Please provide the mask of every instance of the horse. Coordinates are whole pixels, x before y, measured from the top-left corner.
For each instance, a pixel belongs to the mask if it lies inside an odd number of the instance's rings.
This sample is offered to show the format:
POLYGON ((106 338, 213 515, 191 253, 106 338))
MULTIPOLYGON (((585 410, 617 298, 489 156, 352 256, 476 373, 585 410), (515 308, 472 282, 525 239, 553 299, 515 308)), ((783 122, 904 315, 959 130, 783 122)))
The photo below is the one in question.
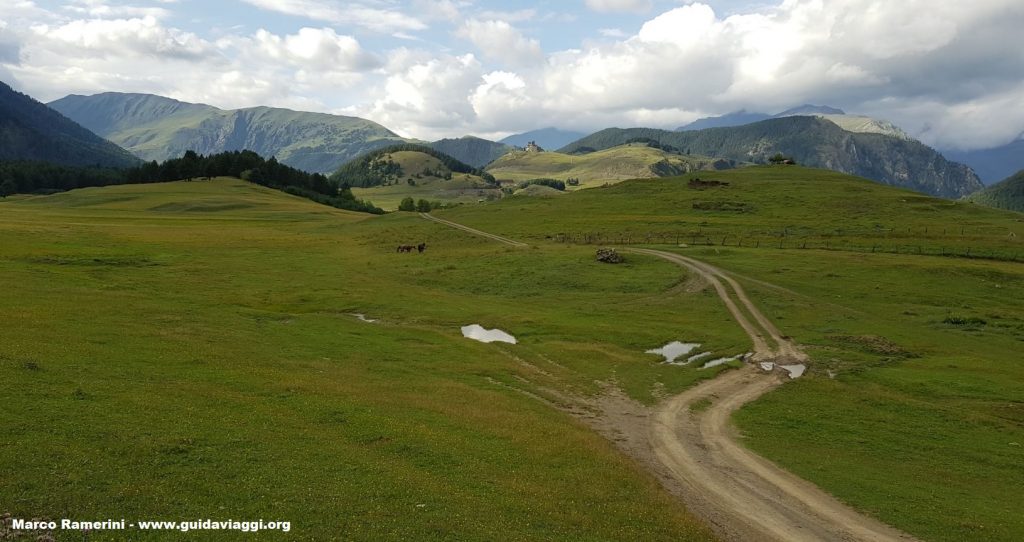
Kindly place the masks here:
POLYGON ((421 243, 416 247, 419 253, 423 253, 426 249, 426 243, 421 243))
POLYGON ((399 245, 396 252, 401 253, 407 253, 412 251, 415 247, 411 245, 399 245))

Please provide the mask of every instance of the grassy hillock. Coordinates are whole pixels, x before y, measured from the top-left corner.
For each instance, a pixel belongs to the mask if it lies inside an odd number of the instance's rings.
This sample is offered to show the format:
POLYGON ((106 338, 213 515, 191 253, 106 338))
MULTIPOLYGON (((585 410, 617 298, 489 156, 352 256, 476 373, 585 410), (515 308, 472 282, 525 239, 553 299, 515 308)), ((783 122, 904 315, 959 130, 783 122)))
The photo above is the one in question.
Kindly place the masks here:
POLYGON ((1024 212, 1024 169, 1014 175, 1000 182, 971 195, 967 200, 986 206, 1020 212, 1024 212))
POLYGON ((587 154, 573 155, 556 152, 533 152, 519 151, 507 154, 489 165, 486 170, 498 180, 523 181, 539 178, 553 178, 564 181, 572 178, 580 180, 579 187, 583 188, 615 183, 623 180, 656 176, 668 176, 706 169, 723 169, 731 167, 732 163, 699 156, 683 156, 641 144, 627 144, 587 154))
POLYGON ((474 167, 481 168, 513 150, 512 146, 470 136, 460 138, 439 140, 429 144, 430 147, 438 151, 474 167))
POLYGON ((817 117, 796 116, 772 119, 741 126, 678 132, 643 128, 622 129, 612 128, 600 131, 562 148, 559 152, 574 153, 587 149, 602 150, 639 138, 649 139, 680 149, 684 153, 726 158, 739 161, 765 163, 778 152, 791 157, 801 164, 861 176, 881 183, 945 197, 958 198, 982 188, 977 175, 963 165, 948 161, 937 152, 917 141, 876 133, 855 133, 846 131, 834 123, 817 117))
POLYGON ((411 196, 414 200, 424 199, 444 204, 473 202, 501 197, 500 189, 489 174, 433 149, 416 145, 398 145, 375 151, 347 164, 330 176, 331 181, 353 187, 353 192, 357 197, 369 200, 387 210, 396 210, 402 200, 411 196))

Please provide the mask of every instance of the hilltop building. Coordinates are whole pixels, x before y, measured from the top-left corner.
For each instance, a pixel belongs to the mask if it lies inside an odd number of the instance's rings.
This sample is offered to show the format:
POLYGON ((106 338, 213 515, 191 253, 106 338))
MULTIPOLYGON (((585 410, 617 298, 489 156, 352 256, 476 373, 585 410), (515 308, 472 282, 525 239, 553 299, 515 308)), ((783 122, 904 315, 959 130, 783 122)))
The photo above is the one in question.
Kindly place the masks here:
POLYGON ((545 150, 538 145, 537 145, 535 141, 529 141, 526 146, 525 150, 528 152, 542 152, 545 150))

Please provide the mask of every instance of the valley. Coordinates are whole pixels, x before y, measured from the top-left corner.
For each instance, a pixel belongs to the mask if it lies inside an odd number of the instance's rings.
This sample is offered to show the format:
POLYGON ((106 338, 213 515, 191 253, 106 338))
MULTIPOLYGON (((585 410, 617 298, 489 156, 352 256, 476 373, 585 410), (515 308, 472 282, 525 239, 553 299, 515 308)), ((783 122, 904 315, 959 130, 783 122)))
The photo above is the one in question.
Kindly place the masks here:
POLYGON ((0 1, 0 435, 0 541, 246 540, 355 541, 1017 542, 1024 539, 1024 363, 1024 63, 1016 44, 1024 16, 1019 0, 917 3, 780 0, 749 2, 598 0, 579 2, 248 0, 208 3, 167 0, 0 1))

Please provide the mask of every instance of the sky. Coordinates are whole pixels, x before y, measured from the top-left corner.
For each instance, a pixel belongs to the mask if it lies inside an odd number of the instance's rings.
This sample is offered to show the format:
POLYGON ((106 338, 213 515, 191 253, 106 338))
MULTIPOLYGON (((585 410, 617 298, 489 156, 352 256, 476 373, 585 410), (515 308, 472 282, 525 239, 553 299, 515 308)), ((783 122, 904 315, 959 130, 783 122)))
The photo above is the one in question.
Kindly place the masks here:
POLYGON ((587 132, 609 127, 645 126, 671 129, 699 118, 742 110, 773 113, 810 102, 891 121, 926 143, 943 150, 997 147, 1024 134, 1024 51, 1018 36, 1024 25, 1024 0, 569 0, 560 2, 471 0, 72 0, 0 0, 0 80, 46 103, 71 93, 142 92, 229 109, 265 105, 370 118, 404 136, 430 140, 471 134, 491 138, 550 126, 587 132))

